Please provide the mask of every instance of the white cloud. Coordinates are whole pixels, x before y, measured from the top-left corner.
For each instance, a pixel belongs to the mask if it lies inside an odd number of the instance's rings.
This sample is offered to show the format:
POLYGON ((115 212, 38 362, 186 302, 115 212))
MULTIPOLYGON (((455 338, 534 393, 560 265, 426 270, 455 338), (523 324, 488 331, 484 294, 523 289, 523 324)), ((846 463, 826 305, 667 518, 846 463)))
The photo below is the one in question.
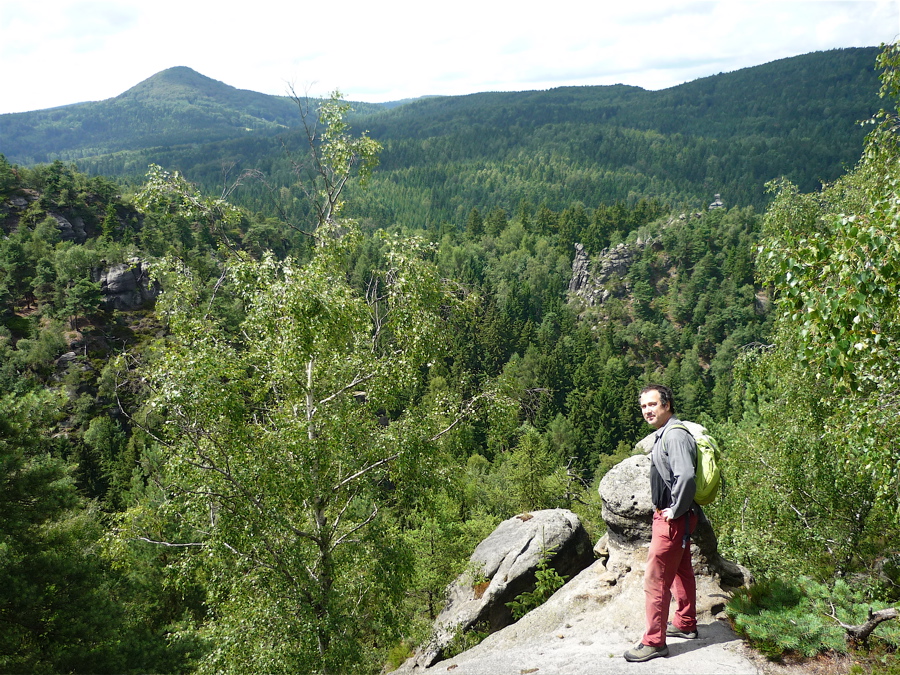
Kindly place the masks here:
POLYGON ((491 90, 520 90, 564 85, 624 83, 658 89, 700 77, 812 51, 891 42, 900 32, 900 14, 897 1, 845 2, 782 0, 683 2, 644 0, 639 3, 576 3, 569 0, 513 10, 502 0, 458 0, 452 4, 426 6, 410 0, 347 0, 339 4, 286 3, 274 0, 256 0, 250 4, 216 6, 196 0, 158 0, 152 4, 135 0, 44 0, 27 4, 18 0, 0 0, 0 57, 8 81, 0 98, 0 112, 28 110, 112 97, 165 68, 181 64, 237 87, 284 95, 288 81, 322 94, 339 87, 349 99, 383 101, 429 94, 461 94, 491 90))

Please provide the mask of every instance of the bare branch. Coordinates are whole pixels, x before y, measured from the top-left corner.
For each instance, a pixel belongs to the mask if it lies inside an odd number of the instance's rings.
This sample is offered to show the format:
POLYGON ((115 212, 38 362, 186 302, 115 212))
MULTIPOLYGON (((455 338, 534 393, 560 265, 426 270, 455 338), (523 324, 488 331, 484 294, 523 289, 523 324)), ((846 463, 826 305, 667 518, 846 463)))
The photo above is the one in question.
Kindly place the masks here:
POLYGON ((841 621, 837 618, 834 605, 831 604, 832 611, 829 616, 837 622, 840 626, 844 628, 851 639, 862 643, 866 643, 871 634, 880 623, 891 619, 900 618, 900 611, 896 608, 888 608, 876 611, 869 608, 867 621, 863 624, 853 625, 847 624, 841 621))
POLYGON ((169 547, 204 547, 208 545, 202 542, 176 543, 152 540, 146 537, 138 536, 131 539, 133 541, 139 540, 156 545, 159 545, 169 547))
POLYGON ((206 312, 203 318, 204 321, 207 320, 212 309, 212 305, 221 286, 224 282, 229 272, 229 268, 226 264, 223 269, 222 273, 215 284, 210 297, 206 312))
POLYGON ((439 439, 444 435, 449 432, 465 419, 468 415, 464 413, 460 415, 448 426, 444 429, 433 436, 428 440, 435 441, 439 439))
POLYGON ((400 452, 380 460, 364 468, 352 475, 346 478, 332 488, 332 492, 336 492, 349 483, 350 483, 368 472, 386 464, 396 459, 400 456, 400 452))
POLYGON ((333 538, 339 527, 343 517, 350 505, 357 495, 353 494, 349 495, 340 511, 333 519, 330 536, 333 538))
POLYGON ((358 375, 354 377, 353 381, 331 395, 317 402, 320 406, 333 400, 342 394, 360 384, 369 380, 374 377, 374 373, 370 373, 370 374, 363 376, 358 375))
POLYGON ((429 439, 432 442, 437 440, 449 432, 468 417, 474 412, 474 405, 479 399, 484 398, 490 395, 487 391, 478 395, 467 401, 455 420, 447 427, 429 439))
POLYGON ((347 540, 347 538, 355 533, 373 521, 377 515, 378 511, 378 506, 375 504, 372 512, 368 518, 343 535, 334 543, 333 548, 335 548, 347 540))
POLYGON ((761 351, 765 351, 773 349, 777 345, 773 344, 766 344, 758 341, 754 341, 744 345, 739 348, 744 351, 757 350, 761 351))
POLYGON ((232 161, 226 166, 224 163, 222 168, 223 178, 223 186, 220 198, 226 201, 236 189, 244 184, 245 179, 250 178, 258 179, 263 176, 262 172, 256 169, 247 169, 242 171, 232 183, 228 186, 228 174, 237 164, 232 161))

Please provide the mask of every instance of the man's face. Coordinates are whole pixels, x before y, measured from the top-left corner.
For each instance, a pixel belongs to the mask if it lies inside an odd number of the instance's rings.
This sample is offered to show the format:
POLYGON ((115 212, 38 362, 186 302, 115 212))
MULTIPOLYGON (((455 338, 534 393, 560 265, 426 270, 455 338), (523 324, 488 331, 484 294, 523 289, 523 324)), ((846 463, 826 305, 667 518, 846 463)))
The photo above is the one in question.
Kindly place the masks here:
POLYGON ((659 391, 651 390, 640 395, 640 405, 643 416, 646 422, 657 429, 661 428, 668 420, 672 416, 668 406, 661 403, 659 391))

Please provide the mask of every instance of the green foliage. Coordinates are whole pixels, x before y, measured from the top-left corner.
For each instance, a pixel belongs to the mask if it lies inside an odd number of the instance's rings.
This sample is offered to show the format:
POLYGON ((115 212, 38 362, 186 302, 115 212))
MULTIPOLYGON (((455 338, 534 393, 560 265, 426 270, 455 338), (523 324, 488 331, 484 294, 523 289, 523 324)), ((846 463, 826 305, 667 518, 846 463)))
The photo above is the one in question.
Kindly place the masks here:
POLYGON ((469 515, 465 520, 459 518, 458 505, 450 494, 438 493, 429 498, 429 512, 404 514, 407 529, 406 534, 409 547, 417 552, 416 562, 415 581, 406 595, 413 606, 411 614, 421 619, 420 631, 425 639, 444 602, 448 582, 464 571, 465 564, 475 547, 496 527, 498 519, 494 517, 469 515))
POLYGON ((846 651, 843 629, 834 621, 813 612, 814 599, 809 593, 821 595, 824 587, 812 585, 802 580, 797 585, 781 581, 757 584, 748 589, 739 589, 728 604, 727 611, 737 632, 747 638, 753 647, 772 659, 780 658, 787 653, 798 653, 808 658, 827 651, 846 651))
POLYGON ((99 310, 101 298, 100 285, 85 278, 80 278, 69 291, 64 312, 72 317, 72 328, 77 329, 78 321, 78 317, 88 315, 99 310))
POLYGON ((141 608, 130 604, 137 595, 135 585, 110 567, 101 554, 102 522, 95 510, 86 507, 76 488, 72 467, 56 456, 54 434, 60 402, 48 392, 0 396, 0 507, 5 515, 0 526, 0 609, 5 627, 0 634, 0 671, 30 673, 181 671, 186 662, 185 654, 177 644, 166 645, 165 632, 141 608))
POLYGON ((512 601, 505 604, 511 609, 513 620, 518 620, 532 610, 546 602, 557 590, 563 586, 567 577, 560 576, 554 568, 550 566, 551 552, 543 552, 535 573, 536 577, 536 582, 534 590, 521 593, 512 601))
MULTIPOLYGON (((335 90, 327 100, 321 102, 317 107, 315 121, 310 120, 310 101, 301 99, 295 93, 292 97, 299 109, 307 139, 309 154, 301 161, 293 160, 293 171, 297 180, 296 186, 305 194, 314 214, 316 227, 332 228, 339 222, 345 202, 344 190, 352 180, 364 188, 378 163, 382 145, 364 133, 358 136, 352 136, 346 118, 350 110, 350 104, 343 101, 341 92, 335 90)), ((317 238, 323 235, 315 234, 317 238)))
POLYGON ((900 674, 900 662, 894 653, 882 656, 870 656, 866 661, 866 666, 854 662, 849 671, 849 675, 896 675, 900 674))
POLYGON ((10 195, 17 182, 17 178, 13 166, 9 163, 4 155, 0 153, 0 198, 5 198, 10 195))
POLYGON ((118 422, 106 416, 99 416, 91 419, 83 436, 83 441, 97 459, 105 489, 101 493, 109 496, 110 501, 121 504, 130 488, 134 467, 134 457, 127 449, 129 436, 118 422))
MULTIPOLYGON (((772 659, 779 659, 788 654, 798 654, 809 658, 825 652, 848 652, 847 635, 841 623, 852 625, 861 624, 866 620, 869 609, 878 610, 884 605, 869 603, 864 589, 852 586, 843 580, 837 580, 832 587, 801 577, 793 581, 776 579, 737 590, 727 606, 727 612, 737 632, 749 640, 753 647, 772 659)), ((892 650, 900 646, 900 629, 891 622, 884 622, 872 636, 892 650)))
POLYGON ((745 353, 737 368, 735 393, 740 397, 744 416, 740 421, 718 427, 714 433, 723 442, 727 485, 726 493, 712 507, 722 550, 762 575, 809 575, 819 579, 862 572, 872 575, 872 561, 885 550, 885 538, 897 529, 890 525, 890 511, 875 505, 878 488, 863 472, 855 470, 857 448, 852 440, 824 430, 845 429, 852 423, 841 408, 833 404, 829 383, 797 363, 792 348, 794 336, 788 329, 775 333, 777 347, 745 353))
POLYGON ((388 672, 395 670, 401 666, 406 660, 414 655, 414 647, 405 641, 402 641, 388 651, 385 670, 388 672))
MULTIPOLYGON (((893 113, 882 113, 882 123, 867 137, 865 153, 858 167, 817 195, 801 195, 791 184, 783 184, 767 217, 761 251, 764 279, 775 287, 779 322, 797 334, 795 357, 806 367, 820 371, 834 388, 834 398, 826 404, 839 410, 842 426, 828 425, 826 432, 838 442, 848 443, 852 448, 846 469, 866 477, 878 486, 876 497, 895 509, 900 475, 893 439, 897 431, 897 416, 882 404, 896 392, 898 368, 895 345, 900 335, 898 298, 900 294, 900 249, 897 229, 898 175, 896 130, 891 121, 893 113)), ((896 44, 884 49, 879 61, 884 70, 882 96, 893 96, 900 53, 896 44)))
MULTIPOLYGON (((171 260, 160 265, 167 290, 161 304, 170 335, 143 373, 148 390, 147 420, 166 452, 157 474, 171 498, 133 508, 128 528, 140 533, 143 511, 150 507, 160 523, 145 538, 164 536, 190 539, 177 547, 203 549, 202 555, 188 556, 190 567, 211 580, 206 587, 211 614, 203 634, 218 646, 201 660, 200 671, 345 672, 366 666, 377 655, 364 647, 398 638, 399 608, 414 567, 391 511, 424 500, 441 464, 440 439, 457 424, 442 427, 454 404, 440 397, 421 398, 424 372, 440 350, 440 330, 456 304, 427 260, 430 248, 419 240, 385 236, 381 260, 364 289, 353 288, 342 275, 361 235, 351 222, 338 220, 343 189, 359 160, 367 171, 378 145, 350 138, 343 122, 344 106, 335 100, 318 111, 325 128, 320 147, 313 127, 307 129, 317 172, 305 184, 317 206, 316 253, 306 264, 265 255, 258 262, 241 253, 225 256, 214 289, 181 261, 171 260), (240 306, 235 314, 223 314, 211 303, 218 294, 238 299, 240 306), (273 625, 278 627, 279 642, 272 644, 273 625), (165 523, 180 524, 166 534, 165 523)), ((234 210, 204 200, 178 176, 161 175, 144 189, 141 198, 158 212, 165 201, 174 218, 218 222, 234 210)))
MULTIPOLYGON (((711 509, 723 552, 745 563, 767 581, 737 594, 728 607, 736 627, 755 647, 775 659, 789 652, 809 656, 828 651, 847 651, 845 626, 863 624, 869 611, 894 600, 887 561, 894 555, 898 531, 896 415, 890 404, 898 385, 894 345, 897 335, 895 222, 897 150, 893 112, 880 114, 858 166, 817 194, 803 194, 790 183, 779 183, 777 197, 765 217, 758 260, 760 276, 773 295, 776 320, 768 344, 744 350, 733 373, 730 404, 741 413, 715 431, 725 442, 730 487, 722 501, 711 509)), ((897 649, 900 632, 894 622, 879 625, 868 660, 897 649)), ((900 52, 895 45, 886 47, 878 61, 884 70, 882 95, 892 96, 900 52)))
POLYGON ((13 367, 20 374, 32 375, 38 377, 46 377, 52 372, 55 359, 63 351, 64 345, 59 326, 51 322, 46 325, 33 337, 23 338, 17 341, 15 351, 9 354, 8 366, 13 367))
POLYGON ((478 645, 486 638, 490 635, 490 628, 485 621, 470 627, 465 630, 459 630, 454 634, 443 653, 446 659, 450 659, 478 645))
POLYGON ((277 656, 288 670, 331 671, 364 659, 359 649, 376 628, 389 635, 396 620, 393 611, 411 570, 385 509, 410 499, 430 484, 429 475, 437 468, 435 412, 419 408, 414 400, 421 369, 436 349, 440 321, 435 313, 446 299, 437 279, 418 255, 415 242, 390 242, 388 267, 379 277, 378 298, 359 296, 336 276, 342 252, 355 240, 351 233, 320 248, 311 263, 233 260, 220 288, 241 298, 247 313, 234 333, 216 317, 195 314, 197 290, 186 275, 171 275, 164 305, 171 335, 157 363, 146 372, 151 413, 169 421, 159 429, 168 457, 162 478, 176 497, 158 507, 191 525, 188 534, 209 553, 200 560, 217 577, 212 604, 218 614, 210 629, 224 645, 205 661, 210 668, 239 668, 239 654, 266 670, 277 656), (284 629, 283 641, 274 653, 265 640, 273 622, 284 629), (378 425, 379 409, 391 415, 388 426, 378 425), (292 597, 288 614, 277 598, 292 597), (208 522, 210 509, 218 513, 211 528, 208 522))
MULTIPOLYGON (((160 214, 170 230, 180 231, 177 240, 186 248, 193 248, 197 240, 211 245, 215 236, 227 243, 233 231, 242 222, 242 213, 225 200, 205 197, 178 172, 172 174, 155 165, 151 165, 147 174, 147 180, 141 191, 136 195, 136 203, 145 212, 160 214)), ((169 246, 176 242, 168 241, 169 246)))

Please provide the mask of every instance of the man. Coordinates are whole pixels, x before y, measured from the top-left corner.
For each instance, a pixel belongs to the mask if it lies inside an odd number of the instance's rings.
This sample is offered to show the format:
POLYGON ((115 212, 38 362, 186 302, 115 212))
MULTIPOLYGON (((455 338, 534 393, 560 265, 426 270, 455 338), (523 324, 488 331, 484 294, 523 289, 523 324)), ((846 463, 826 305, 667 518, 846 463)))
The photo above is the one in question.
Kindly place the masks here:
POLYGON ((698 637, 696 618, 696 587, 690 554, 690 533, 694 531, 703 511, 693 500, 696 491, 695 474, 697 451, 694 439, 684 427, 675 427, 681 422, 676 418, 672 391, 663 385, 649 385, 641 391, 639 400, 644 419, 657 430, 651 454, 651 493, 654 506, 652 533, 644 581, 646 621, 647 629, 639 645, 623 654, 626 661, 639 662, 669 655, 666 637, 693 639, 698 637), (667 625, 673 587, 677 605, 672 625, 667 625))

